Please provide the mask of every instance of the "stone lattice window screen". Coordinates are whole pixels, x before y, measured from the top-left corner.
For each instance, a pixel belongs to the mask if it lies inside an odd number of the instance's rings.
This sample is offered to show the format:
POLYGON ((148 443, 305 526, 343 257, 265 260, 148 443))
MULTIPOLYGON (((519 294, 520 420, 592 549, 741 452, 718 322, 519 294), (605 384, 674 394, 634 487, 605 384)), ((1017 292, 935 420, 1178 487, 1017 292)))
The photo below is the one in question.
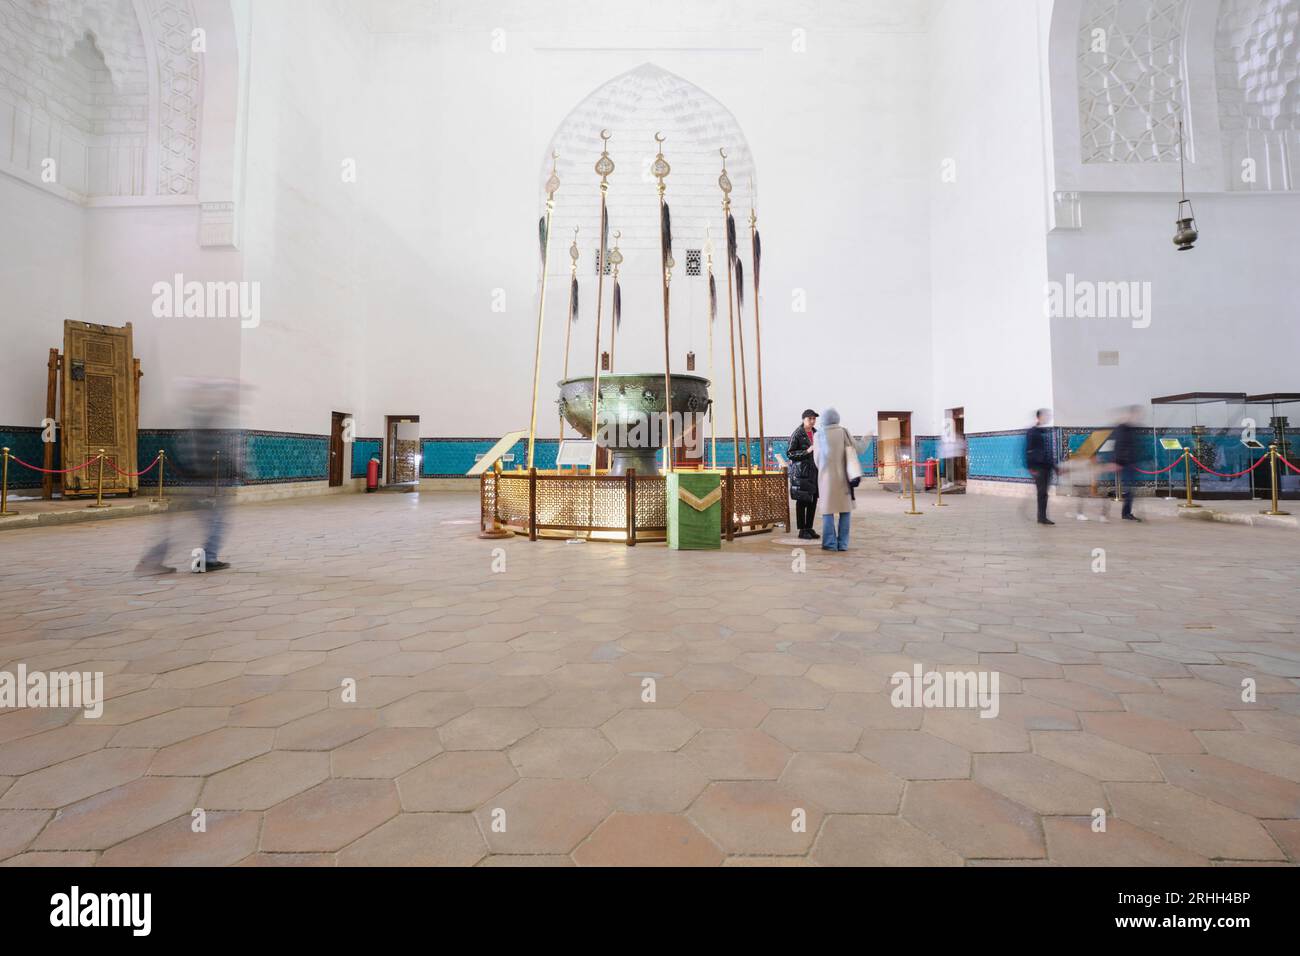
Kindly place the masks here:
POLYGON ((1157 163, 1178 161, 1178 123, 1185 113, 1184 45, 1188 11, 1187 0, 1085 0, 1080 25, 1078 54, 1081 156, 1083 163, 1157 163))
POLYGON ((672 216, 677 275, 685 275, 686 249, 702 247, 706 221, 712 229, 715 265, 725 259, 725 235, 718 178, 721 168, 720 146, 728 148, 727 169, 733 185, 732 203, 744 255, 748 262, 748 220, 754 165, 749 146, 732 113, 693 83, 648 62, 603 84, 574 108, 557 129, 539 167, 538 189, 539 205, 545 196, 540 186, 550 174, 552 149, 560 153, 557 169, 562 185, 556 197, 550 272, 567 276, 569 261, 566 251, 575 225, 580 226, 579 244, 584 258, 583 272, 593 275, 600 217, 599 177, 593 168, 601 152, 600 130, 610 129, 609 151, 616 168, 609 180, 608 203, 611 247, 614 229, 621 231, 620 247, 625 256, 622 275, 657 275, 659 270, 659 217, 656 181, 649 170, 656 153, 654 133, 665 134, 664 153, 671 167, 666 194, 672 216))
POLYGON ((1235 189, 1294 189, 1300 169, 1300 0, 1222 0, 1215 43, 1219 118, 1230 185, 1235 189), (1254 182, 1241 176, 1243 159, 1253 159, 1254 182))

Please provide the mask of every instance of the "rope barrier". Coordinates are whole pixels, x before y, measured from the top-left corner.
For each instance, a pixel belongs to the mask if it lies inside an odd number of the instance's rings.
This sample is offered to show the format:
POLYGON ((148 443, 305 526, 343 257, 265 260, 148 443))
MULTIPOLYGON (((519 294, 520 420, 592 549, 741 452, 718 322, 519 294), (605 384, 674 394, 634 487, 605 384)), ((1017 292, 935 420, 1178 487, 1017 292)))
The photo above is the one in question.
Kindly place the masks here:
POLYGON ((157 465, 161 456, 156 456, 149 466, 143 470, 138 472, 130 472, 124 471, 118 468, 115 462, 110 459, 109 464, 118 474, 127 477, 140 477, 145 475, 157 465))
POLYGON ((1292 471, 1300 475, 1300 468, 1298 468, 1280 454, 1276 457, 1281 461, 1292 471))
POLYGON ((1157 471, 1149 471, 1135 467, 1135 470, 1141 474, 1154 476, 1166 473, 1182 463, 1182 459, 1179 458, 1166 467, 1157 471))
POLYGON ((31 470, 46 474, 66 474, 78 471, 96 462, 99 456, 95 456, 78 466, 67 469, 45 469, 29 464, 11 453, 9 457, 13 461, 31 470))
POLYGON ((1219 478, 1234 478, 1242 476, 1256 469, 1267 460, 1267 456, 1263 456, 1257 460, 1253 465, 1239 472, 1228 474, 1219 473, 1209 468, 1202 463, 1193 455, 1188 456, 1204 471, 1219 478))

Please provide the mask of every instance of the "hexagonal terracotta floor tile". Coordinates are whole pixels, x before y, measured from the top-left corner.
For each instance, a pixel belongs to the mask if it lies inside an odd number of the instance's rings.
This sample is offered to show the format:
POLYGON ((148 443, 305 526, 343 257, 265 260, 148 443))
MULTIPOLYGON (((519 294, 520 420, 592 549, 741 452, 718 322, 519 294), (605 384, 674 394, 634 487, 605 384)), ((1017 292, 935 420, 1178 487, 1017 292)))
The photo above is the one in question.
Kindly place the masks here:
POLYGON ((603 821, 585 842, 574 851, 573 857, 580 865, 593 866, 718 866, 722 861, 723 853, 685 818, 675 814, 633 814, 616 812, 603 821))
POLYGON ((653 709, 654 705, 645 705, 643 709, 623 711, 602 725, 601 730, 620 751, 647 750, 674 751, 684 746, 699 729, 698 724, 674 710, 653 709))
POLYGON ((762 731, 756 730, 706 730, 697 735, 682 751, 710 780, 776 780, 792 757, 791 751, 781 743, 762 731))
POLYGON ((1210 863, 1206 858, 1169 843, 1152 833, 1114 817, 1107 820, 1105 831, 1094 830, 1094 817, 1061 817, 1044 817, 1043 822, 1049 857, 1054 863, 1066 866, 1206 866, 1210 863))
POLYGON ((800 795, 781 785, 765 781, 732 781, 711 784, 692 806, 687 815, 703 832, 729 854, 762 856, 801 855, 808 851, 821 824, 822 811, 800 795))
POLYGON ((578 728, 551 728, 539 730, 511 748, 509 755, 521 777, 540 777, 585 779, 607 762, 616 753, 615 749, 598 730, 578 728))
POLYGON ((708 777, 682 753, 647 751, 626 751, 618 754, 591 777, 591 785, 604 794, 613 806, 620 810, 638 813, 683 811, 709 783, 708 777))
POLYGON ((740 692, 726 691, 696 691, 684 700, 677 708, 681 713, 697 722, 701 727, 715 729, 745 729, 757 727, 770 710, 769 706, 756 698, 740 692))
POLYGON ((903 801, 902 814, 904 818, 967 858, 1030 859, 1045 857, 1045 851, 1035 816, 1030 810, 971 781, 921 781, 910 784, 903 801))
POLYGON ((794 792, 804 796, 829 813, 878 814, 892 814, 897 812, 904 786, 904 781, 855 753, 808 753, 796 753, 780 778, 780 782, 794 792))
POLYGON ((350 779, 332 779, 289 799, 267 813, 261 839, 261 850, 268 852, 324 852, 337 851, 399 813, 401 808, 393 781, 350 779))
POLYGON ((192 778, 142 778, 125 785, 88 798, 62 810, 44 829, 32 849, 45 850, 75 850, 104 849, 184 814, 188 816, 196 804, 201 782, 192 778))
POLYGON ((329 755, 325 753, 272 751, 210 777, 203 789, 199 805, 205 809, 226 810, 266 810, 282 801, 318 784, 329 777, 329 755))
POLYGON ((22 777, 0 797, 0 807, 20 809, 55 809, 132 781, 146 773, 155 751, 147 749, 127 749, 109 748, 80 756, 22 777))
POLYGON ((1087 815, 1097 808, 1104 808, 1106 804, 1101 785, 1091 777, 1033 754, 1017 753, 1013 754, 975 754, 973 778, 976 782, 1042 814, 1064 815, 1071 814, 1087 815))
POLYGON ((396 777, 416 767, 443 751, 436 733, 431 728, 405 727, 389 727, 376 730, 333 751, 331 755, 331 768, 333 776, 384 779, 396 777))
POLYGON ((1139 827, 1191 852, 1213 859, 1266 861, 1284 859, 1282 852, 1256 819, 1214 803, 1182 789, 1161 783, 1112 783, 1105 786, 1114 811, 1113 816, 1139 827))
POLYGON ((523 780, 484 803, 475 815, 493 853, 570 853, 610 813, 611 807, 602 795, 588 784, 576 781, 537 779, 523 780))
POLYGON ((157 776, 207 776, 271 751, 276 731, 271 728, 248 728, 224 727, 173 745, 156 752, 148 773, 157 776))
POLYGON ((964 779, 970 776, 971 754, 962 747, 921 731, 883 731, 869 730, 864 732, 858 747, 858 752, 901 778, 913 780, 944 779, 964 779))
POLYGON ((361 838, 338 854, 338 864, 344 866, 472 866, 487 855, 487 847, 473 817, 468 814, 436 813, 402 813, 361 838))
POLYGON ((194 832, 194 819, 188 814, 116 845, 104 853, 99 862, 102 866, 226 866, 240 861, 256 850, 263 815, 256 812, 209 812, 204 815, 204 831, 194 832))
POLYGON ((962 857, 944 846, 932 837, 896 816, 868 815, 830 815, 818 835, 811 857, 818 864, 830 866, 963 866, 962 857))
POLYGON ((397 783, 403 807, 409 811, 470 811, 516 782, 518 776, 509 759, 504 753, 492 751, 456 751, 444 753, 399 777, 397 783))
POLYGON ((503 750, 538 728, 536 722, 525 708, 477 708, 445 724, 438 730, 443 746, 448 750, 503 750))

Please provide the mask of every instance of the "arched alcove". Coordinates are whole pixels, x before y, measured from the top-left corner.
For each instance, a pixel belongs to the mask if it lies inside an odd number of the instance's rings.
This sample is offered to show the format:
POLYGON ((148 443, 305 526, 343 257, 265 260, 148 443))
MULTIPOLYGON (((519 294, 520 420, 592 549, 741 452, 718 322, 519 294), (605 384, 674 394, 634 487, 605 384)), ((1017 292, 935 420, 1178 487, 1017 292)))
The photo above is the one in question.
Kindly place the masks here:
MULTIPOLYGON (((594 275, 600 203, 599 178, 593 168, 601 153, 601 129, 610 130, 609 154, 615 164, 607 196, 611 232, 620 230, 625 275, 655 275, 659 268, 659 218, 656 182, 649 169, 656 154, 655 132, 664 133, 663 151, 672 169, 666 181, 676 249, 701 248, 705 239, 705 223, 710 225, 716 248, 723 251, 722 193, 717 182, 721 167, 720 147, 727 149, 727 169, 734 187, 732 199, 738 225, 742 226, 757 182, 751 150, 733 114, 715 98, 687 80, 648 62, 603 84, 577 104, 553 134, 540 165, 539 187, 550 175, 552 150, 559 152, 558 174, 562 184, 557 195, 552 234, 551 274, 567 274, 574 226, 580 227, 581 275, 594 275)), ((684 252, 677 252, 678 275, 685 269, 684 252)))

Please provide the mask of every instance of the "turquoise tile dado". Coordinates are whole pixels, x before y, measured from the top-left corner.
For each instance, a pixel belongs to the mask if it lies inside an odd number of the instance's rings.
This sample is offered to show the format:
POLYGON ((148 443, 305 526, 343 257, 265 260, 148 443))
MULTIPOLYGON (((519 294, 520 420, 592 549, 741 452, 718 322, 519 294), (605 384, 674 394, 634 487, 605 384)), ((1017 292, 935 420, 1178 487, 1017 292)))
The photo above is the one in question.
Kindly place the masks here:
POLYGON ((352 478, 362 478, 366 477, 368 462, 372 457, 377 458, 382 462, 382 440, 377 438, 357 438, 352 442, 351 473, 352 478))
POLYGON ((245 483, 322 480, 328 479, 328 450, 329 440, 327 436, 251 431, 245 433, 242 478, 245 483))
MULTIPOLYGON (((42 441, 42 431, 39 427, 3 426, 0 430, 0 446, 9 447, 11 455, 38 467, 44 467, 44 451, 45 445, 42 441)), ((22 466, 11 460, 9 465, 8 488, 40 488, 42 483, 42 474, 22 466)), ((53 465, 54 469, 59 467, 59 445, 56 437, 53 465)), ((59 479, 55 476, 56 488, 59 479)))
MULTIPOLYGON (((426 438, 422 441, 422 477, 463 477, 496 443, 497 439, 456 439, 426 438)), ((548 470, 554 468, 558 451, 558 441, 554 439, 537 439, 534 448, 534 467, 548 470)), ((527 441, 518 441, 507 451, 502 461, 502 468, 508 470, 525 465, 527 461, 527 441)))
MULTIPOLYGON (((973 479, 1009 481, 1030 481, 1031 477, 1025 465, 1025 431, 1017 431, 974 434, 967 434, 968 476, 973 479)), ((1060 444, 1058 431, 1053 428, 1053 446, 1058 449, 1060 444)))

